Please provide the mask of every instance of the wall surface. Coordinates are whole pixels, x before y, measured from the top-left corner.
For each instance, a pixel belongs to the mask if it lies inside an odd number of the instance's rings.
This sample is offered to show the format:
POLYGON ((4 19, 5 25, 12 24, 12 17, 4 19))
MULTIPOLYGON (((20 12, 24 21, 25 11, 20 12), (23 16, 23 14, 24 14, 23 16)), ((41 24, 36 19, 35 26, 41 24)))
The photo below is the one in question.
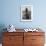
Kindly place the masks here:
POLYGON ((6 26, 10 24, 12 24, 17 28, 23 28, 21 29, 26 28, 28 28, 31 27, 29 28, 34 27, 39 27, 45 29, 44 30, 45 31, 46 31, 45 28, 46 28, 46 0, 0 0, 0 28, 2 25, 2 27, 6 26), (20 11, 21 5, 32 5, 33 7, 33 18, 32 22, 21 22, 20 17, 21 16, 20 11), (39 25, 40 25, 41 26, 39 26, 39 25))
POLYGON ((20 29, 27 28, 32 28, 30 27, 34 28, 38 27, 42 28, 46 33, 46 0, 0 0, 0 30, 1 32, 3 28, 9 26, 7 25, 12 24, 16 27, 14 28, 22 28, 20 29), (33 18, 32 22, 24 22, 20 21, 20 15, 21 17, 20 11, 21 5, 32 5, 33 7, 33 18))

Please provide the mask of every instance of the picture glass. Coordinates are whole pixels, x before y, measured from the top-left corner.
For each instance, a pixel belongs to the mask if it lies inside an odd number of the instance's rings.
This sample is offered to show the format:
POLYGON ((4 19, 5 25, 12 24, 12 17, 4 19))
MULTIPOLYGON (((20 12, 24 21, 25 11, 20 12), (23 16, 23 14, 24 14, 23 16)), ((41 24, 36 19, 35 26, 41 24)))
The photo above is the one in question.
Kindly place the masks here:
POLYGON ((32 6, 30 5, 23 5, 25 6, 21 6, 21 21, 32 21, 32 6))

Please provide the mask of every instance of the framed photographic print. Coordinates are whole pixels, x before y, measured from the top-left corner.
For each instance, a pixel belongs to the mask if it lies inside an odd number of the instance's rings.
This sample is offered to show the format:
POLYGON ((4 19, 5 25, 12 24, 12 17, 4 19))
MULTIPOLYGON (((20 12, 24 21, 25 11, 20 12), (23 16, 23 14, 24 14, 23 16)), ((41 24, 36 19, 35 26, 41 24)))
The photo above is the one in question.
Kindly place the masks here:
POLYGON ((22 5, 21 8, 21 21, 32 21, 33 17, 33 9, 32 5, 22 5))

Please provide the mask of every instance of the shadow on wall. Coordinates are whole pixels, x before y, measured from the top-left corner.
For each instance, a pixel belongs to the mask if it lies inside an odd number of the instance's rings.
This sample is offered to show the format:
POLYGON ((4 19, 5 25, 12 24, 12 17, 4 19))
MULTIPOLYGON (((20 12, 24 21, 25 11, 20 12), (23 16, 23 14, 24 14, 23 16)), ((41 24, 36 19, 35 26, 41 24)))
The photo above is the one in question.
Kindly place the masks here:
POLYGON ((0 24, 0 43, 2 43, 2 36, 4 35, 1 33, 7 31, 3 29, 7 27, 3 24, 0 24))

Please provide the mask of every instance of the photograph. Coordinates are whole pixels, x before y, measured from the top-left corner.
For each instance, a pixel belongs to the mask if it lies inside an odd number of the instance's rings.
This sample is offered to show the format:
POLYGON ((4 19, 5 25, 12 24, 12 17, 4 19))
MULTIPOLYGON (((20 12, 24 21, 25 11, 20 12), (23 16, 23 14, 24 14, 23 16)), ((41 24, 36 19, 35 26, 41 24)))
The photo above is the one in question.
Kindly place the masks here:
POLYGON ((21 21, 32 21, 32 14, 33 12, 32 5, 22 5, 21 8, 21 21))

